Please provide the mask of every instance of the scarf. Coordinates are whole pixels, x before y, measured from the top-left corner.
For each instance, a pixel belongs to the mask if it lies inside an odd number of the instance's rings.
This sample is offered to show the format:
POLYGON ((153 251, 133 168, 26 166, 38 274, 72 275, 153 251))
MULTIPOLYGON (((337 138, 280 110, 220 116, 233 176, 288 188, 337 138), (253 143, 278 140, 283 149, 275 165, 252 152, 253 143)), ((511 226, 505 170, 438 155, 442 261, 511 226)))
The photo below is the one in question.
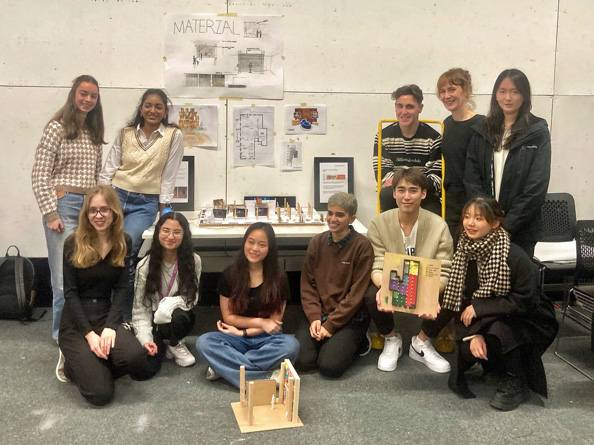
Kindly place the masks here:
POLYGON ((463 232, 458 243, 457 251, 453 259, 450 275, 444 294, 442 307, 455 311, 460 311, 462 296, 469 260, 476 260, 481 266, 479 270, 479 287, 473 294, 472 298, 487 298, 495 296, 500 297, 507 295, 511 287, 511 272, 506 261, 510 248, 510 242, 507 232, 501 226, 479 240, 471 240, 465 232, 463 232))

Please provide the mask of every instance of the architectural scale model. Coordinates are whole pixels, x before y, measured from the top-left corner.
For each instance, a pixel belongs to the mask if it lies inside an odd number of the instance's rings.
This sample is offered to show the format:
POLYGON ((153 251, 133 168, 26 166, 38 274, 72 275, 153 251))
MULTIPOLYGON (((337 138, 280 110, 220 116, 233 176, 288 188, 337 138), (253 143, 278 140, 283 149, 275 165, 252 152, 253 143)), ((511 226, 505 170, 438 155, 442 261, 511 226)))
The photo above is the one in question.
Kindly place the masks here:
MULTIPOLYGON (((401 280, 396 270, 391 270, 390 273, 389 290, 392 291, 392 295, 391 304, 394 306, 401 306, 412 309, 416 307, 417 294, 420 262, 413 260, 405 259, 403 267, 403 279, 401 280)), ((386 303, 388 303, 388 295, 386 298, 386 303)))
POLYGON ((280 366, 280 379, 277 392, 277 382, 273 379, 250 381, 246 383, 244 365, 240 369, 240 401, 231 404, 233 410, 241 432, 244 433, 277 429, 291 428, 303 426, 298 414, 300 386, 300 378, 289 359, 285 359, 280 366))
POLYGON ((202 208, 199 221, 199 225, 209 226, 250 225, 257 221, 265 222, 275 225, 325 225, 323 217, 308 203, 307 207, 302 207, 298 202, 296 207, 290 207, 286 202, 284 206, 277 205, 276 200, 265 200, 260 202, 254 201, 246 201, 241 204, 233 203, 235 204, 226 205, 223 200, 214 200, 213 205, 202 208))

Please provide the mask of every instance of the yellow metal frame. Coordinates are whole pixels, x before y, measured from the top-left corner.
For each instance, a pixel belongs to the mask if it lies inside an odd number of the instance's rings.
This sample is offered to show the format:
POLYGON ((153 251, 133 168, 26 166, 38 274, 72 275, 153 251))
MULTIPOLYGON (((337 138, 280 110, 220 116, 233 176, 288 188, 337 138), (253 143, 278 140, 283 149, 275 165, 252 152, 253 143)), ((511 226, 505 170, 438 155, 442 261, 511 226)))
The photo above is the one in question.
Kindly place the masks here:
MULTIPOLYGON (((381 124, 398 122, 398 119, 387 119, 385 120, 380 120, 378 126, 378 136, 377 177, 377 202, 376 213, 380 214, 380 203, 381 181, 382 176, 381 173, 381 160, 382 146, 381 142, 382 138, 382 132, 383 128, 381 124)), ((442 165, 441 192, 442 201, 441 206, 442 218, 445 218, 445 206, 446 198, 443 186, 445 175, 445 163, 442 155, 441 158, 442 165)), ((443 121, 435 120, 422 120, 418 121, 430 124, 439 124, 441 128, 441 133, 443 136, 444 126, 443 121)))

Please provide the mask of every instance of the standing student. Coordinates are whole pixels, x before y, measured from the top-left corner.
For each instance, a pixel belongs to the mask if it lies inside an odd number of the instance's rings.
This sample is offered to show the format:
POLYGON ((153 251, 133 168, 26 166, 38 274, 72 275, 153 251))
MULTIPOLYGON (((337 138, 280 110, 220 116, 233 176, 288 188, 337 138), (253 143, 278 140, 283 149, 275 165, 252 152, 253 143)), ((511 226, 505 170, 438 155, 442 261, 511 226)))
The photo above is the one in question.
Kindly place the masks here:
POLYGON ((116 189, 124 214, 124 231, 131 236, 132 243, 129 292, 124 314, 124 321, 130 321, 132 308, 135 262, 142 243, 142 234, 154 221, 156 216, 172 201, 176 176, 183 157, 183 136, 178 127, 167 120, 170 102, 165 92, 159 89, 149 89, 144 92, 133 118, 118 135, 108 155, 99 177, 99 184, 112 184, 116 189))
POLYGON ((96 184, 101 166, 102 144, 105 144, 103 115, 98 82, 91 75, 81 75, 74 80, 66 102, 47 124, 36 152, 32 175, 32 187, 42 215, 48 254, 53 296, 53 316, 52 337, 57 340, 64 300, 62 262, 64 242, 77 227, 79 213, 86 192, 96 184))
POLYGON ((550 177, 551 145, 550 136, 546 121, 531 114, 531 91, 529 82, 525 74, 516 69, 507 69, 498 76, 493 89, 489 112, 483 124, 472 125, 476 132, 472 137, 468 148, 464 179, 466 192, 469 199, 479 196, 489 196, 495 198, 501 205, 505 214, 503 226, 511 235, 511 240, 525 250, 528 256, 532 257, 542 224, 541 209, 545 199, 550 177))
POLYGON ((520 247, 510 242, 508 233, 503 229, 504 213, 499 204, 492 198, 479 197, 471 200, 464 208, 463 229, 453 261, 450 277, 444 295, 442 309, 456 312, 456 342, 454 364, 449 380, 449 387, 464 398, 475 397, 468 387, 464 372, 479 360, 491 371, 499 370, 504 375, 490 403, 493 407, 503 410, 513 410, 529 396, 529 388, 546 398, 547 394, 546 377, 541 356, 555 338, 558 328, 553 306, 539 287, 538 270, 532 261, 520 247))
POLYGON ((293 337, 282 333, 282 320, 289 294, 289 289, 285 273, 279 268, 275 235, 272 226, 266 223, 257 222, 251 225, 247 230, 243 239, 242 248, 233 264, 225 269, 220 280, 218 287, 222 320, 217 322, 218 332, 205 333, 198 338, 196 345, 197 350, 208 364, 207 379, 211 381, 221 377, 239 388, 240 366, 245 366, 245 374, 246 380, 268 379, 284 359, 296 360, 299 352, 299 342, 293 337))
MULTIPOLYGON (((391 97, 395 102, 395 111, 398 122, 392 124, 383 129, 381 142, 382 151, 381 168, 382 172, 380 196, 380 206, 382 212, 398 206, 392 194, 392 177, 399 169, 414 168, 423 172, 427 178, 428 187, 427 196, 423 201, 422 208, 441 216, 441 153, 440 149, 441 135, 427 124, 420 122, 419 116, 423 109, 423 91, 416 85, 412 84, 400 87, 393 92, 391 97)), ((374 174, 377 182, 378 164, 378 134, 374 141, 373 164, 374 174)))
POLYGON ((370 282, 370 273, 374 258, 374 252, 368 239, 355 231, 352 225, 356 217, 358 204, 354 195, 340 192, 329 197, 326 220, 329 230, 316 236, 310 241, 305 259, 301 276, 301 301, 305 316, 298 328, 296 336, 300 344, 300 354, 296 364, 297 369, 305 371, 319 368, 321 374, 328 377, 340 377, 352 364, 360 346, 365 347, 358 351, 360 355, 366 354, 371 346, 366 337, 366 332, 370 321, 368 312, 363 303, 363 296, 370 282))
POLYGON ((470 73, 462 68, 453 68, 441 74, 437 82, 437 96, 444 106, 451 114, 444 120, 444 131, 441 146, 441 151, 445 164, 445 174, 443 180, 446 201, 445 216, 452 238, 456 239, 456 232, 459 226, 462 209, 467 200, 463 181, 467 149, 473 133, 472 126, 482 124, 484 116, 476 113, 473 109, 474 105, 472 101, 472 82, 470 73))
POLYGON ((74 382, 83 396, 93 405, 105 405, 114 397, 114 379, 133 372, 144 364, 147 354, 131 332, 122 325, 122 313, 128 282, 129 253, 132 241, 123 231, 123 215, 116 193, 111 187, 103 185, 91 189, 86 196, 80 213, 78 229, 64 243, 64 276, 65 304, 59 332, 60 357, 56 371, 58 380, 74 382))
POLYGON ((149 253, 139 263, 136 271, 135 292, 132 321, 136 336, 141 345, 147 350, 155 372, 160 368, 160 358, 164 355, 183 367, 192 366, 195 362, 195 358, 188 350, 183 340, 190 332, 194 325, 195 315, 192 310, 198 301, 199 282, 201 271, 201 257, 192 252, 191 232, 187 219, 180 213, 170 212, 163 215, 157 223, 149 253))

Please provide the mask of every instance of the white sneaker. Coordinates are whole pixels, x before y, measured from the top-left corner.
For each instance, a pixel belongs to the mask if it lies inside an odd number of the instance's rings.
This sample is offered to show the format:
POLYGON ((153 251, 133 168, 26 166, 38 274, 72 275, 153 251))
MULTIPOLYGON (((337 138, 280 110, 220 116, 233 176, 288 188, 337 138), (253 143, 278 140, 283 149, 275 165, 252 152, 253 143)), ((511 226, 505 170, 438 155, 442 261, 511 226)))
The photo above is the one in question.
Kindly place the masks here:
POLYGON ((378 361, 378 368, 382 371, 392 371, 396 370, 398 358, 402 355, 402 339, 399 333, 392 337, 386 337, 385 340, 383 351, 380 355, 378 361))
POLYGON ((71 381, 71 380, 66 377, 64 371, 65 358, 60 348, 59 351, 59 358, 55 373, 57 378, 60 382, 67 383, 71 381))
POLYGON ((278 368, 271 373, 270 379, 275 380, 277 387, 280 385, 281 376, 280 375, 280 369, 278 368))
POLYGON ((438 373, 447 373, 451 371, 450 363, 439 354, 437 352, 432 345, 430 340, 423 342, 416 336, 412 336, 409 352, 409 356, 415 360, 425 364, 431 370, 438 373))
POLYGON ((208 367, 206 375, 206 379, 210 381, 214 381, 219 379, 221 376, 216 373, 211 367, 208 367))
POLYGON ((176 346, 167 345, 166 350, 166 357, 169 359, 174 359, 177 364, 182 367, 186 367, 191 366, 195 364, 195 357, 190 353, 185 344, 183 340, 180 340, 176 346))

